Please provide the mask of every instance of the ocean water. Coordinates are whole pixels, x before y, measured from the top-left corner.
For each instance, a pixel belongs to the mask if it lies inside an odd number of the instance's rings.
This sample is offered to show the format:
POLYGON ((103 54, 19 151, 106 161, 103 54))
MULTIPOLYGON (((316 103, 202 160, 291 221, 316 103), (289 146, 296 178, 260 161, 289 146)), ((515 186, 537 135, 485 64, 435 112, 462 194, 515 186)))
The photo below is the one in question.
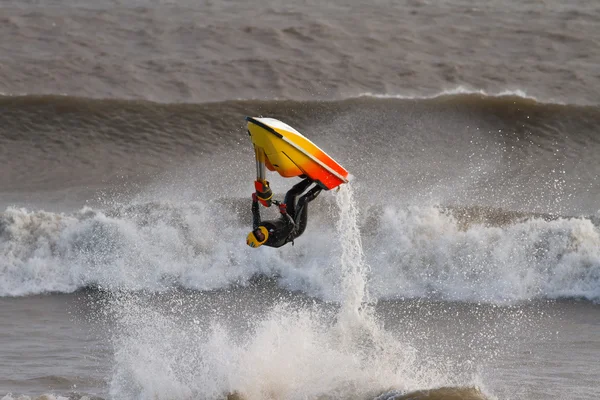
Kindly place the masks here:
MULTIPOLYGON (((600 74, 600 8, 592 2, 423 1, 355 3, 351 2, 212 2, 129 0, 20 2, 5 0, 0 9, 0 399, 381 399, 597 399, 600 392, 600 185, 600 74), (250 249, 243 243, 251 225, 250 204, 255 168, 244 116, 268 116, 281 119, 309 137, 350 171, 352 180, 338 191, 324 192, 310 205, 308 230, 291 247, 250 249)), ((296 181, 269 175, 278 198, 296 181)))

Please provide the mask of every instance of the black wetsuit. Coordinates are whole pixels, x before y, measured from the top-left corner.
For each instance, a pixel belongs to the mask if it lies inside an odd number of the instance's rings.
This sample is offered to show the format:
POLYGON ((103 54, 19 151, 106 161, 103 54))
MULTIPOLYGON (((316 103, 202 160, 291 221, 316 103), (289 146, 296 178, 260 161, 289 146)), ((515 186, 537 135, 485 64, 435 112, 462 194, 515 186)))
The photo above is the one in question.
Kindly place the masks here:
POLYGON ((267 220, 261 222, 258 202, 253 202, 252 206, 253 220, 253 231, 260 226, 264 226, 269 232, 268 238, 264 245, 272 247, 280 247, 300 236, 304 231, 307 225, 307 215, 308 203, 316 198, 322 189, 319 185, 314 187, 298 199, 298 196, 306 190, 312 182, 309 178, 304 180, 293 186, 287 193, 284 200, 288 211, 275 220, 267 220))

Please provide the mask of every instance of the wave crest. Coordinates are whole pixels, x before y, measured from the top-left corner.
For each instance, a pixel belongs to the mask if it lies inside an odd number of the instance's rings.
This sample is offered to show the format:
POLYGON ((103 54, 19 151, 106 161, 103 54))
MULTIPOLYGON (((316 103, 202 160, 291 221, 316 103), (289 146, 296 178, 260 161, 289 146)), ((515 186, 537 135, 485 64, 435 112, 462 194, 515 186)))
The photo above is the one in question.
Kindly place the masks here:
MULTIPOLYGON (((335 234, 327 206, 314 208, 307 234, 297 240, 296 245, 280 249, 247 249, 243 242, 249 222, 240 202, 230 201, 230 211, 223 213, 220 203, 147 203, 118 206, 105 210, 86 208, 71 214, 55 213, 9 208, 0 217, 0 296, 19 296, 51 292, 69 292, 88 287, 114 289, 159 291, 179 287, 202 291, 228 288, 231 284, 247 284, 256 275, 276 276, 280 286, 328 300, 339 301, 341 276, 333 267, 338 249, 329 239, 335 234)), ((370 295, 377 298, 426 297, 446 300, 479 301, 498 303, 545 298, 584 298, 594 301, 600 300, 600 231, 595 218, 576 218, 513 213, 496 210, 487 212, 420 206, 416 207, 373 207, 366 210, 361 225, 366 262, 372 267, 367 285, 370 295), (469 217, 478 212, 478 218, 469 217)))

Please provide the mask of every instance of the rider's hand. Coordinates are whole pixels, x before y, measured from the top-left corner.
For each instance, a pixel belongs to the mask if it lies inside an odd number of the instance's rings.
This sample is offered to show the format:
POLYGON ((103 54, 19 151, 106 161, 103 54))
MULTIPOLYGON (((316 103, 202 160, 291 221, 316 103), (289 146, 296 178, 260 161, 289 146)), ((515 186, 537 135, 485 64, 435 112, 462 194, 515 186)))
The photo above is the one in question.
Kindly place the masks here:
POLYGON ((279 209, 280 213, 285 215, 287 212, 287 207, 285 203, 280 203, 279 205, 279 209))

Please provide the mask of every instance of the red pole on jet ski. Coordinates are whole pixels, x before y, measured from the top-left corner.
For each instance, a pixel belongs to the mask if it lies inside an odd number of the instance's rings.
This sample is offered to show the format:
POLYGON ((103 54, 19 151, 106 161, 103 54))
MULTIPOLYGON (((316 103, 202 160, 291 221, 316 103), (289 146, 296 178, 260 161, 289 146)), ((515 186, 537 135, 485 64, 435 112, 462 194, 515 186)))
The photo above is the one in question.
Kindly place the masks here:
POLYGON ((255 189, 258 199, 264 207, 270 207, 272 200, 273 195, 268 182, 265 177, 265 155, 263 150, 259 148, 255 147, 256 164, 257 172, 257 178, 255 182, 255 189))

